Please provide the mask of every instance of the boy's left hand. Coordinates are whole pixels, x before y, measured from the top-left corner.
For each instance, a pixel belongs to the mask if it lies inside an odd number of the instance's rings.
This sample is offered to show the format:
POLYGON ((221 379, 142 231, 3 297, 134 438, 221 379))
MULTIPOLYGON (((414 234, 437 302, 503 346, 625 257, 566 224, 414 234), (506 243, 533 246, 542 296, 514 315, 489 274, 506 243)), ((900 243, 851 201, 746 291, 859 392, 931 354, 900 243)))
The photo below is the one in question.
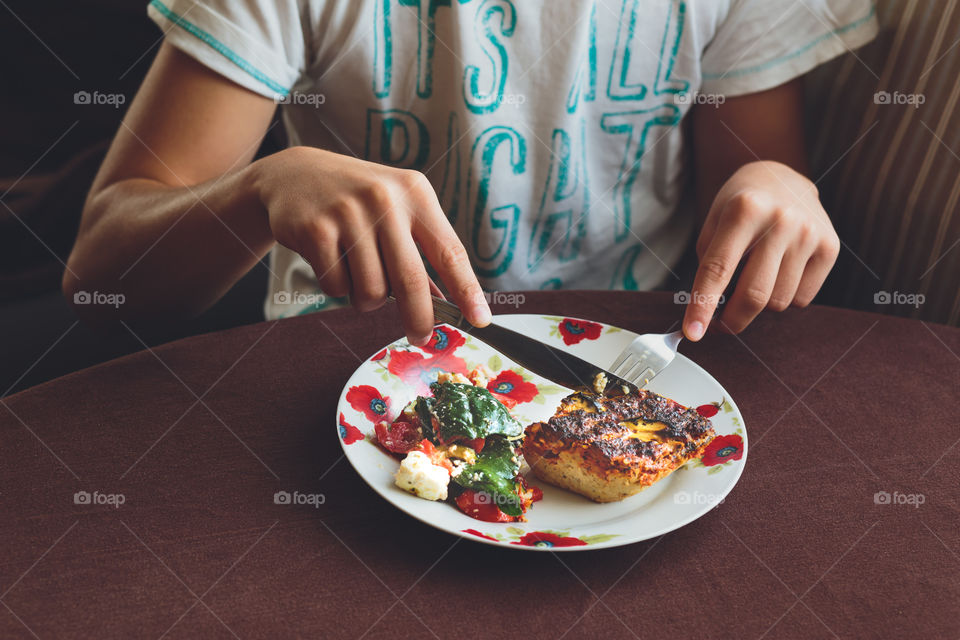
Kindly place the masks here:
POLYGON ((792 305, 802 307, 809 304, 825 280, 839 253, 840 241, 818 197, 816 186, 806 177, 780 162, 758 161, 743 166, 732 175, 719 191, 704 222, 696 247, 700 262, 683 325, 685 335, 694 342, 702 337, 710 323, 718 302, 741 261, 746 261, 734 292, 718 320, 719 328, 739 334, 764 308, 781 311, 792 305))

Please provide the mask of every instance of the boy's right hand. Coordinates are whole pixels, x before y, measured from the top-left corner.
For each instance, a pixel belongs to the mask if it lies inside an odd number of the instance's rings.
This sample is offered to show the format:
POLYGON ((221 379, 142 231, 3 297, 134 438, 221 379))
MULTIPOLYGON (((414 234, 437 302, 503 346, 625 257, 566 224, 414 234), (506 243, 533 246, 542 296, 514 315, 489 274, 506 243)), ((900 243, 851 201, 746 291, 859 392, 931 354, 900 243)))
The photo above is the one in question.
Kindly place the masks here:
POLYGON ((490 323, 491 313, 462 243, 447 220, 430 182, 420 172, 398 169, 314 148, 294 147, 258 160, 251 165, 255 190, 267 212, 274 240, 301 255, 311 265, 325 294, 336 297, 349 296, 353 305, 364 312, 381 307, 390 293, 398 300, 408 341, 417 346, 429 342, 434 324, 431 300, 431 282, 418 250, 418 244, 469 322, 479 327, 490 323))

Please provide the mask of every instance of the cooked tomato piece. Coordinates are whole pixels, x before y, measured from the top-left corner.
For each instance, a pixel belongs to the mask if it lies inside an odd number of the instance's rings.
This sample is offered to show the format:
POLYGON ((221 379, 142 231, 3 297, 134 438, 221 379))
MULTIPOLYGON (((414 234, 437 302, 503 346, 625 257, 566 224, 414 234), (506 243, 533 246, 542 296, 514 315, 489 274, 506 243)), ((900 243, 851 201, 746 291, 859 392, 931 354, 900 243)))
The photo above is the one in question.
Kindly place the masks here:
POLYGON ((375 425, 375 430, 379 444, 389 451, 400 454, 404 454, 416 448, 422 439, 422 434, 419 427, 398 418, 392 425, 383 420, 375 425))
POLYGON ((482 521, 493 522, 515 522, 520 518, 507 515, 501 511, 493 501, 489 495, 482 492, 466 489, 456 498, 456 503, 462 512, 471 517, 482 521))
POLYGON ((478 439, 468 440, 464 442, 465 446, 470 447, 478 454, 483 450, 485 443, 485 438, 476 438, 478 439))
POLYGON ((424 438, 415 449, 419 450, 430 458, 432 464, 443 467, 451 474, 454 470, 452 462, 445 456, 443 452, 437 450, 434 444, 429 440, 424 438))
POLYGON ((435 447, 432 442, 428 439, 424 438, 419 442, 418 449, 429 457, 433 457, 437 451, 435 447))

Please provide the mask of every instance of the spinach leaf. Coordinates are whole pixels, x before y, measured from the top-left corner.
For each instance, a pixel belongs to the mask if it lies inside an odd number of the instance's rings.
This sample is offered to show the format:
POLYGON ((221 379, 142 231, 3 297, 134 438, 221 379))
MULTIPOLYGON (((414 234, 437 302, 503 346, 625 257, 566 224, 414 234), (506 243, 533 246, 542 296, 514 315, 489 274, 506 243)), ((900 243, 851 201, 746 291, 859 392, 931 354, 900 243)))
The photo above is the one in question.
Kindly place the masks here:
POLYGON ((522 507, 517 491, 516 480, 520 467, 518 454, 512 443, 502 436, 497 435, 487 438, 485 445, 474 464, 467 465, 451 479, 464 488, 485 492, 491 496, 495 504, 507 515, 516 516, 522 515, 522 507))
POLYGON ((420 420, 422 430, 424 437, 428 439, 432 442, 436 442, 436 435, 433 428, 432 421, 432 412, 434 399, 425 397, 418 397, 414 406, 416 412, 420 420))
POLYGON ((484 438, 493 434, 500 434, 513 437, 523 435, 524 428, 513 418, 502 404, 486 389, 468 384, 446 382, 433 384, 431 388, 434 394, 432 410, 439 420, 442 438, 448 442, 458 438, 469 439, 484 438))

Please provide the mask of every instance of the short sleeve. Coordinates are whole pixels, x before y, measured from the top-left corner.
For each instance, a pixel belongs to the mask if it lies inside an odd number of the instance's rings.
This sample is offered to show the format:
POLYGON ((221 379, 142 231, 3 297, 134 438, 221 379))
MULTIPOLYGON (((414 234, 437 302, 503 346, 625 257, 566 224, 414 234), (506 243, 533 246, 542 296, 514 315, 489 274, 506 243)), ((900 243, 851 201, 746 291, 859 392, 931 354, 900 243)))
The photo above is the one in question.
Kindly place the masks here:
POLYGON ((878 33, 874 4, 868 0, 733 0, 729 12, 703 53, 701 92, 734 96, 766 90, 800 76, 826 61, 868 43, 878 33))
POLYGON ((267 97, 278 99, 286 96, 305 68, 307 45, 298 2, 294 0, 151 0, 148 9, 149 16, 161 27, 168 42, 219 74, 244 87, 267 97))

